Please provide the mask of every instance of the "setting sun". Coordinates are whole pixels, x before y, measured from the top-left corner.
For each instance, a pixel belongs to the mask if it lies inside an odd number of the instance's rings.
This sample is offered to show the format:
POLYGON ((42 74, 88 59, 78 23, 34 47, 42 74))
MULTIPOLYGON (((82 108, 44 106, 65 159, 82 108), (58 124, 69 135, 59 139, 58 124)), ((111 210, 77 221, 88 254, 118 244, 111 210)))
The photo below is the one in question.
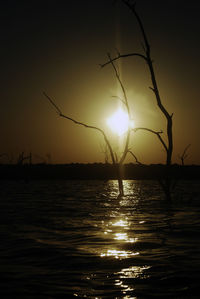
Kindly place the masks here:
POLYGON ((133 128, 134 126, 134 124, 132 120, 130 122, 128 114, 123 110, 120 107, 111 117, 107 119, 107 123, 109 127, 110 127, 112 131, 118 134, 118 136, 120 136, 124 134, 124 133, 128 131, 129 127, 133 128))

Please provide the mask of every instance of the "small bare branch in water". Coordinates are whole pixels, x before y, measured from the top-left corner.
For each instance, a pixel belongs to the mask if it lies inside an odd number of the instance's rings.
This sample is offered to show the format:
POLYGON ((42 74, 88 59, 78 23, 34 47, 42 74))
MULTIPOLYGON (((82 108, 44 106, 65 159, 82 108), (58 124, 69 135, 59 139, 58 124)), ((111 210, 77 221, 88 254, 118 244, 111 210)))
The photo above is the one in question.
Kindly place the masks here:
POLYGON ((184 162, 185 160, 188 156, 187 152, 189 148, 191 145, 192 144, 188 144, 185 148, 181 156, 179 154, 179 157, 181 160, 182 165, 184 165, 184 162))

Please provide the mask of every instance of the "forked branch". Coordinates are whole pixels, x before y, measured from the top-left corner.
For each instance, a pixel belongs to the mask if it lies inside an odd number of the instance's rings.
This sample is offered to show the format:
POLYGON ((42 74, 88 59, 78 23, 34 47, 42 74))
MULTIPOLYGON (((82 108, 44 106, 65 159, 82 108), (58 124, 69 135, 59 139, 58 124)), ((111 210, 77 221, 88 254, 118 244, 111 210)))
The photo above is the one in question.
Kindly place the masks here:
POLYGON ((189 147, 192 145, 190 144, 188 144, 185 148, 181 156, 178 157, 181 159, 182 165, 184 165, 184 162, 185 160, 188 156, 187 152, 189 147))
POLYGON ((110 61, 110 59, 106 62, 102 64, 99 65, 102 67, 102 68, 109 64, 110 64, 115 61, 122 58, 126 58, 132 56, 138 56, 146 61, 147 61, 147 60, 146 56, 140 53, 136 53, 122 54, 118 53, 118 54, 114 59, 113 57, 110 61))
POLYGON ((173 126, 172 118, 173 114, 170 114, 166 108, 162 103, 159 91, 155 74, 153 65, 153 61, 151 57, 151 48, 144 27, 143 23, 139 15, 136 10, 135 6, 135 1, 129 0, 121 0, 129 9, 132 12, 136 19, 139 26, 139 28, 141 32, 143 40, 142 44, 144 52, 144 55, 140 53, 137 53, 121 54, 118 52, 116 57, 112 59, 110 59, 105 63, 100 66, 103 67, 119 59, 133 56, 137 56, 143 59, 147 64, 149 69, 152 85, 153 86, 149 88, 154 92, 155 96, 157 105, 164 116, 166 120, 166 130, 168 141, 167 145, 158 133, 157 135, 159 139, 166 151, 166 165, 171 165, 173 148, 173 139, 172 124, 173 126))
POLYGON ((57 106, 53 100, 44 92, 43 93, 44 95, 55 109, 56 109, 56 111, 59 115, 59 116, 69 120, 78 125, 80 125, 86 128, 93 129, 98 131, 102 134, 107 145, 109 149, 111 157, 113 164, 115 164, 116 163, 113 151, 109 141, 105 133, 102 129, 95 126, 92 126, 82 122, 80 122, 62 113, 61 109, 57 106))
POLYGON ((133 131, 136 132, 140 130, 144 130, 152 133, 156 135, 162 144, 165 150, 168 151, 167 145, 165 143, 162 137, 161 138, 161 134, 164 132, 160 131, 155 131, 151 129, 143 127, 137 127, 139 128, 134 128, 133 131))

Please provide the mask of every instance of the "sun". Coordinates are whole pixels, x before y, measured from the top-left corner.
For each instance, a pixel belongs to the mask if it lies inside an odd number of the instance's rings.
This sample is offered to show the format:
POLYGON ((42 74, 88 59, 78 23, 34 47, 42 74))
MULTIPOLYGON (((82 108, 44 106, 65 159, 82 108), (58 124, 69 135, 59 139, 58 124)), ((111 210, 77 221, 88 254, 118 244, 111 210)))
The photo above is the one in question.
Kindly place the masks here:
POLYGON ((127 132, 130 127, 133 128, 134 126, 134 124, 132 120, 130 122, 128 114, 123 110, 120 107, 112 116, 107 119, 107 124, 111 129, 111 130, 119 136, 121 136, 125 133, 127 132))

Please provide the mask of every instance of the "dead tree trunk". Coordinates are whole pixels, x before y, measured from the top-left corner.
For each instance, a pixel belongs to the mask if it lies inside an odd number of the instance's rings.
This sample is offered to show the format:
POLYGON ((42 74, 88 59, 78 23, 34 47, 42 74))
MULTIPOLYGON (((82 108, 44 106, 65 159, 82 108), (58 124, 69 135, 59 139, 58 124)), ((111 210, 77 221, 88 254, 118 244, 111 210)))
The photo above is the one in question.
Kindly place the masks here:
POLYGON ((103 67, 119 59, 135 56, 142 58, 146 63, 148 67, 151 79, 152 85, 150 88, 153 92, 155 96, 157 105, 166 120, 166 125, 167 143, 161 138, 160 133, 156 132, 156 133, 152 130, 145 128, 144 129, 156 134, 160 140, 165 149, 166 153, 166 177, 164 178, 165 182, 161 185, 165 194, 167 199, 171 199, 169 195, 171 190, 172 185, 170 173, 170 167, 172 162, 173 146, 173 120, 172 122, 173 113, 171 114, 169 113, 161 100, 157 82, 153 65, 153 61, 151 55, 151 49, 146 33, 144 29, 143 23, 135 8, 135 3, 130 0, 121 0, 130 10, 133 14, 136 19, 140 29, 142 36, 143 40, 143 44, 144 54, 140 53, 134 53, 122 54, 118 52, 118 55, 114 58, 101 65, 103 67), (165 184, 165 188, 163 187, 165 184))
POLYGON ((166 127, 167 137, 168 141, 166 147, 165 145, 166 155, 166 173, 164 179, 164 180, 161 184, 167 200, 171 200, 171 191, 173 183, 172 181, 171 174, 171 168, 173 148, 173 130, 172 132, 173 124, 172 118, 174 113, 170 114, 169 113, 163 104, 161 100, 154 69, 153 65, 153 61, 151 57, 151 50, 150 46, 142 21, 135 8, 135 2, 133 5, 130 0, 122 0, 128 7, 131 10, 135 17, 137 21, 143 37, 144 45, 145 57, 149 70, 151 78, 152 85, 153 86, 149 88, 154 92, 156 98, 157 104, 161 112, 164 116, 166 120, 166 127))

